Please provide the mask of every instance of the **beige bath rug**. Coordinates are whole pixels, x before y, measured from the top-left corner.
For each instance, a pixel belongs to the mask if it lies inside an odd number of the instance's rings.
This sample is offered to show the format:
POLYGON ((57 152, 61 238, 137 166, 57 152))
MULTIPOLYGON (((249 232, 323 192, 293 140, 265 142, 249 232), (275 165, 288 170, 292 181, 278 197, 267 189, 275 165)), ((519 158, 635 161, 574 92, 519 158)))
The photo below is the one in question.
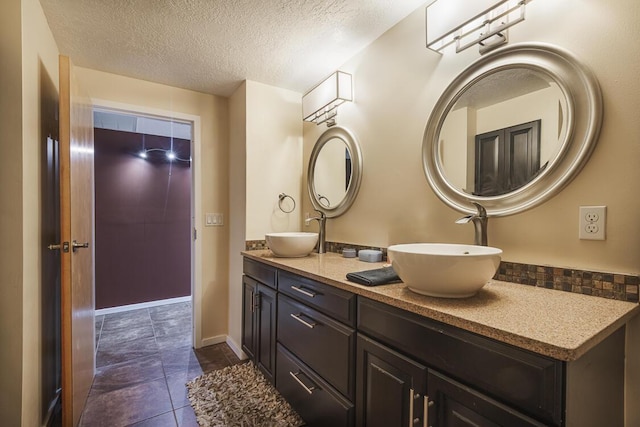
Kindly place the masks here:
POLYGON ((271 384, 264 377, 253 363, 242 363, 207 373, 187 383, 188 396, 200 426, 223 427, 296 427, 304 425, 303 421, 271 384))

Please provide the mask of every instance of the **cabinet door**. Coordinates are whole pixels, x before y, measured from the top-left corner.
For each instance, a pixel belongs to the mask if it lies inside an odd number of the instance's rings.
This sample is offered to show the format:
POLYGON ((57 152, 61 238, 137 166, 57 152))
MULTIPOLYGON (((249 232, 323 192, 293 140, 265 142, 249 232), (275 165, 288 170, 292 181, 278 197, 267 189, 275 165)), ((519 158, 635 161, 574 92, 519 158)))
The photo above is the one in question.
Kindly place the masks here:
POLYGON ((258 282, 247 276, 243 276, 243 297, 242 332, 242 349, 251 360, 255 360, 256 348, 257 344, 256 341, 256 330, 255 313, 256 307, 255 303, 256 299, 258 282))
POLYGON ((256 363, 267 379, 273 384, 274 380, 276 351, 275 347, 276 345, 276 292, 268 287, 259 283, 257 294, 257 309, 256 313, 257 327, 257 334, 256 363))
POLYGON ((357 348, 357 425, 363 427, 383 427, 396 426, 401 427, 422 426, 424 397, 426 390, 426 381, 427 371, 424 366, 362 335, 358 335, 357 348))
POLYGON ((534 420, 452 379, 433 371, 429 370, 427 381, 428 385, 428 410, 426 414, 429 421, 424 424, 435 427, 474 427, 481 426, 485 427, 516 426, 523 427, 536 426, 540 427, 545 425, 534 420))

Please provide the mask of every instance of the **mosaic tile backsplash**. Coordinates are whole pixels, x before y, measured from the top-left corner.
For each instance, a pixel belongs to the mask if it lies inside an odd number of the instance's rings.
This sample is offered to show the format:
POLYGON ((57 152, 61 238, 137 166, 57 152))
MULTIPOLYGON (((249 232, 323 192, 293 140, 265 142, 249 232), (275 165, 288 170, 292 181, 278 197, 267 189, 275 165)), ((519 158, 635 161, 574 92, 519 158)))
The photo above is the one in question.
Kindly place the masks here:
MULTIPOLYGON (((493 279, 497 280, 570 292, 639 303, 640 275, 631 275, 586 271, 582 270, 525 264, 502 261, 493 279)), ((336 242, 326 242, 325 248, 326 252, 341 253, 344 248, 353 248, 357 250, 366 249, 376 249, 383 251, 383 260, 387 260, 387 253, 386 248, 359 245, 336 242)), ((253 250, 268 249, 265 240, 246 241, 246 250, 253 250)))

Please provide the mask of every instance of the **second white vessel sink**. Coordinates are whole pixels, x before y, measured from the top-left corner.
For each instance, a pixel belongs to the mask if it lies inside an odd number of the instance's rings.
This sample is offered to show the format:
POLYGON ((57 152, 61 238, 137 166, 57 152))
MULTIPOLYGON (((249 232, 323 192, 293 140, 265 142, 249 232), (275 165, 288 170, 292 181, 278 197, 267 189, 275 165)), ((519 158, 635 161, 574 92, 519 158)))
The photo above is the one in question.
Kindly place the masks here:
POLYGON ((410 290, 421 294, 438 297, 461 298, 473 296, 493 277, 499 266, 501 259, 502 250, 497 248, 482 246, 458 244, 425 243, 391 245, 387 250, 389 258, 395 271, 410 290))
POLYGON ((304 232, 280 232, 276 233, 267 233, 265 236, 266 242, 268 246, 276 257, 304 257, 308 255, 312 252, 316 245, 318 240, 318 233, 304 232))

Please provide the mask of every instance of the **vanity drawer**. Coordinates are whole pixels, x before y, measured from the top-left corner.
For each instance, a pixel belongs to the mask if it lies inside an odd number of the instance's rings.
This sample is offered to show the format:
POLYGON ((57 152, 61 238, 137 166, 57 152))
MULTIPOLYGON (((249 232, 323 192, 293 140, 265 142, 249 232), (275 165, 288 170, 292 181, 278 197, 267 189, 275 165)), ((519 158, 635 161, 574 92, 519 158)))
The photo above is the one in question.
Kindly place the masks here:
POLYGON ((286 296, 279 294, 278 299, 278 341, 349 399, 353 401, 354 393, 355 331, 309 307, 286 296))
POLYGON ((358 330, 421 362, 446 374, 465 384, 483 392, 536 418, 555 425, 562 425, 562 413, 564 366, 562 362, 536 354, 502 343, 377 302, 358 297, 358 330))
POLYGON ((278 290, 317 309, 322 312, 353 327, 355 324, 355 295, 350 292, 346 291, 303 277, 284 271, 279 271, 278 284, 278 290))
POLYGON ((251 260, 245 257, 243 261, 243 270, 245 275, 247 275, 264 284, 275 289, 277 285, 277 269, 275 268, 259 262, 251 260))
POLYGON ((277 351, 277 369, 276 388, 298 413, 309 426, 324 426, 349 427, 354 425, 354 406, 292 354, 285 349, 282 345, 278 344, 277 351))

